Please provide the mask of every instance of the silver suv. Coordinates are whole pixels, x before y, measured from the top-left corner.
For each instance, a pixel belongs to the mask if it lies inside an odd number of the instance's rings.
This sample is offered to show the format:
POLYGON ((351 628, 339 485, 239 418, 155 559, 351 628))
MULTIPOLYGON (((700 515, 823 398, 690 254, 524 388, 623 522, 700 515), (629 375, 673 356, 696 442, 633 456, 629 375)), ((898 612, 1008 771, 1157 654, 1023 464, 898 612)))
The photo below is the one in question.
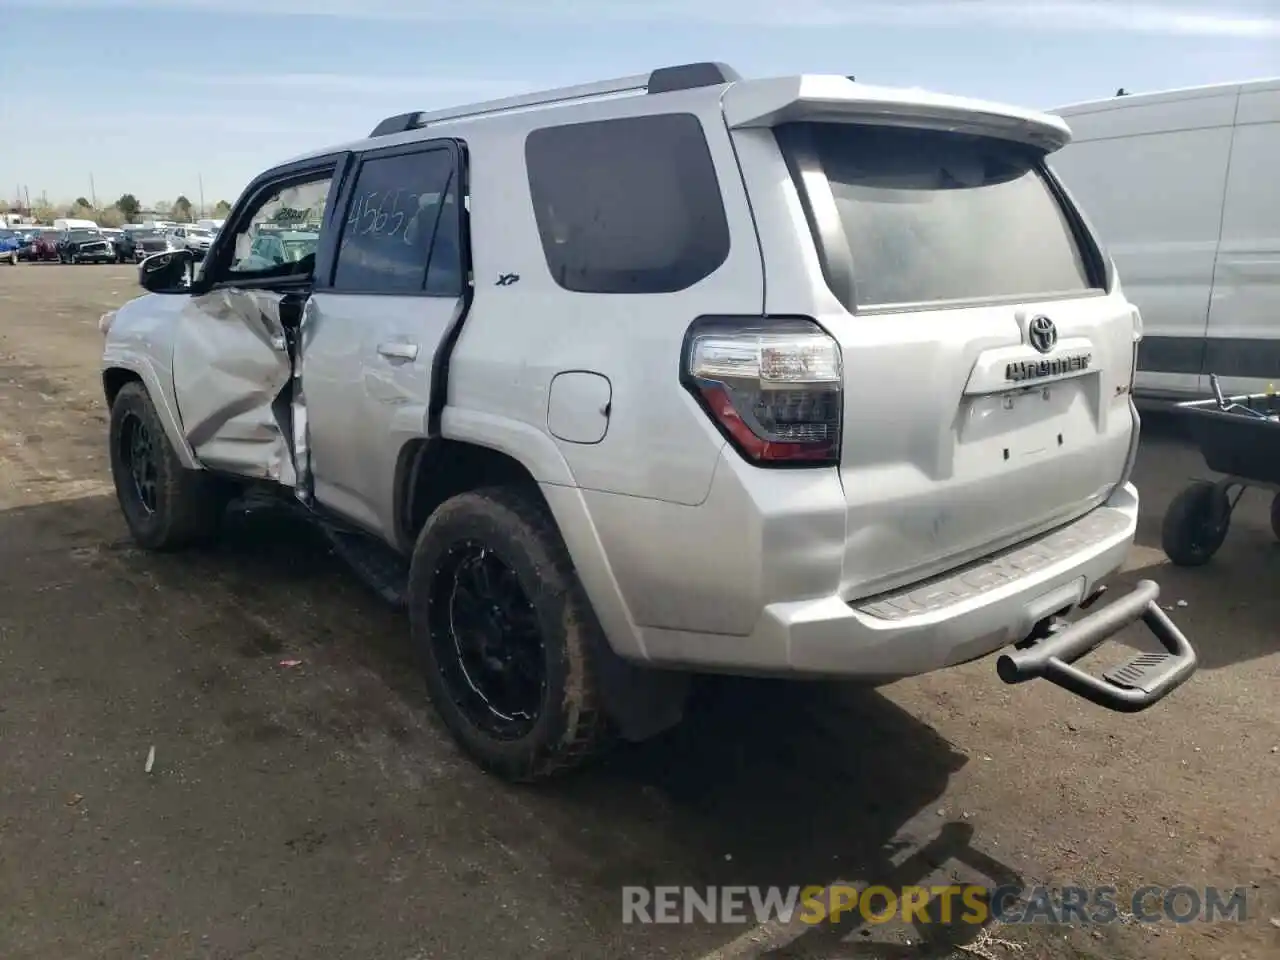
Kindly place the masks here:
POLYGON ((576 764, 615 734, 642 739, 678 721, 695 672, 890 680, 976 659, 1015 644, 996 664, 1006 683, 1042 677, 1108 708, 1133 712, 1157 701, 1195 671, 1195 652, 1158 606, 1152 582, 1083 617, 1134 541, 1139 496, 1128 480, 1139 434, 1130 392, 1140 319, 1086 223, 1043 161, 1070 138, 1061 119, 1008 107, 818 75, 745 81, 724 65, 706 63, 468 107, 387 117, 367 138, 297 158, 261 175, 245 190, 198 273, 186 251, 149 258, 139 270, 145 295, 103 318, 113 473, 123 513, 138 543, 162 551, 212 536, 229 499, 274 492, 316 520, 357 570, 388 599, 404 601, 430 695, 448 728, 484 767, 510 779, 534 779, 576 764), (1144 620, 1166 649, 1098 677, 1071 664, 1133 621, 1144 620), (273 228, 317 237, 305 255, 267 263, 253 242, 273 228))

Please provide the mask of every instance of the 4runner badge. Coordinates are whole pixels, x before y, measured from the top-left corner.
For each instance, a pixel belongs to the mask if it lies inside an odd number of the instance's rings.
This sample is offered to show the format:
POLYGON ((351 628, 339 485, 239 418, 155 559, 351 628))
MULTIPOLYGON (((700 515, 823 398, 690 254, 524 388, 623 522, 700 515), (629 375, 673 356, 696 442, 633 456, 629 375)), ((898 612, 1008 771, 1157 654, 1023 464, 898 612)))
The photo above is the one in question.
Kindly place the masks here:
POLYGON ((1060 358, 1026 361, 1017 361, 1006 364, 1006 381, 1017 383, 1073 374, 1087 370, 1091 366, 1092 358, 1091 354, 1079 354, 1060 358))

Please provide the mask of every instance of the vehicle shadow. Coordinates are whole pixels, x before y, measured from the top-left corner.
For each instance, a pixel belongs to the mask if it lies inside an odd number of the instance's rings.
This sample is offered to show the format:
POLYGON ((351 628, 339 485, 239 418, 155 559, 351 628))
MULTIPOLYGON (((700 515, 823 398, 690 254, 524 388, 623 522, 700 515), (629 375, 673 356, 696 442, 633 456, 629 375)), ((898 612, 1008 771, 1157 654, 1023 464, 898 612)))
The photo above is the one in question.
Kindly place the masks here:
MULTIPOLYGON (((963 882, 1022 886, 1017 871, 986 854, 972 824, 939 808, 939 798, 967 758, 941 736, 874 689, 831 683, 789 683, 736 679, 703 682, 685 724, 648 743, 623 746, 606 761, 567 780, 535 788, 509 788, 470 769, 457 773, 460 784, 509 798, 508 805, 477 804, 471 826, 498 847, 547 865, 547 872, 595 928, 626 936, 628 955, 698 955, 733 940, 740 927, 654 924, 627 928, 622 923, 623 886, 826 886, 834 882, 895 887, 963 882)), ((332 665, 353 664, 372 672, 398 700, 424 716, 442 739, 411 662, 402 615, 385 607, 347 572, 315 530, 282 511, 231 512, 222 539, 208 549, 158 557, 132 549, 111 497, 97 496, 0 512, 0 559, 14 563, 58 543, 111 558, 105 565, 66 566, 62 583, 68 595, 104 595, 118 563, 133 615, 167 617, 166 606, 197 598, 211 612, 231 602, 246 612, 242 621, 224 617, 203 634, 184 627, 191 657, 233 671, 247 659, 293 656, 272 634, 254 628, 254 609, 294 609, 298 645, 332 665)), ((732 956, 894 956, 910 938, 912 957, 942 957, 981 934, 981 925, 930 923, 919 928, 861 927, 855 914, 840 922, 790 929, 757 951, 732 956)), ((315 704, 283 700, 271 705, 276 725, 320 723, 321 734, 360 723, 360 712, 377 708, 350 698, 323 703, 332 714, 317 721, 315 704)), ((136 651, 109 667, 122 677, 151 666, 129 661, 136 651)), ((416 814, 422 817, 455 800, 435 793, 416 814)), ((210 724, 225 712, 228 701, 210 706, 210 724)), ((409 756, 422 747, 407 738, 402 746, 409 756)))
MULTIPOLYGON (((955 877, 989 887, 1023 884, 1018 872, 980 851, 971 822, 948 819, 938 803, 951 777, 968 759, 935 732, 874 689, 850 684, 717 678, 706 682, 681 726, 654 741, 624 749, 602 767, 572 781, 543 790, 532 802, 557 808, 603 840, 619 816, 639 824, 662 810, 662 832, 683 854, 656 871, 637 860, 624 859, 598 865, 600 886, 609 891, 636 884, 722 889, 731 886, 826 887, 836 884, 901 888, 953 883, 955 877)), ((910 939, 912 957, 942 957, 978 936, 979 925, 943 922, 935 912, 930 923, 905 927, 900 921, 876 927, 854 914, 806 927, 798 922, 754 952, 732 956, 809 957, 891 956, 910 939)))

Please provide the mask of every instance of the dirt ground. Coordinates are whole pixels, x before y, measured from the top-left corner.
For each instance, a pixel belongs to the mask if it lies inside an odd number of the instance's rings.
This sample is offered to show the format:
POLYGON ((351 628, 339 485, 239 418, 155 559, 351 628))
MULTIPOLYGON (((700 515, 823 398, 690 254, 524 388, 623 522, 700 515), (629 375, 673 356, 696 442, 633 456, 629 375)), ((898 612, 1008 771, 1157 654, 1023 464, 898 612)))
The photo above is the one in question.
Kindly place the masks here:
POLYGON ((1138 477, 1147 513, 1122 582, 1153 577, 1201 653, 1200 674, 1156 709, 1130 718, 1101 711, 1047 685, 1002 686, 990 660, 874 691, 846 686, 727 682, 680 728, 652 743, 625 748, 589 773, 550 787, 516 790, 485 777, 459 756, 430 711, 408 659, 405 624, 349 576, 306 529, 270 515, 241 518, 213 551, 158 558, 132 548, 109 487, 98 363, 98 315, 138 293, 132 267, 0 266, 0 958, 516 958, 773 957, 1276 958, 1280 950, 1280 634, 1280 549, 1268 526, 1265 495, 1249 494, 1215 563, 1200 570, 1171 569, 1157 546, 1163 508, 1201 463, 1167 424, 1148 424, 1138 477), (622 885, 829 884, 983 883, 1243 886, 1249 891, 1245 923, 999 927, 623 925, 622 885))

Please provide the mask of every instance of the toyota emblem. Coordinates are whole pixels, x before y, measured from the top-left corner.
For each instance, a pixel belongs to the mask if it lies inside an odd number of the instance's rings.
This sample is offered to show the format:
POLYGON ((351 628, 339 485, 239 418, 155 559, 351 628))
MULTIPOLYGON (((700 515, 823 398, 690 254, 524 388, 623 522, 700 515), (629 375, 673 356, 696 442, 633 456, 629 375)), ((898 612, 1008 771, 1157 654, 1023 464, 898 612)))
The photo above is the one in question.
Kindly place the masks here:
POLYGON ((1055 324, 1047 316, 1039 315, 1032 318, 1028 326, 1028 339, 1031 346, 1039 352, 1043 354, 1047 353, 1053 349, 1057 342, 1057 330, 1055 324))

